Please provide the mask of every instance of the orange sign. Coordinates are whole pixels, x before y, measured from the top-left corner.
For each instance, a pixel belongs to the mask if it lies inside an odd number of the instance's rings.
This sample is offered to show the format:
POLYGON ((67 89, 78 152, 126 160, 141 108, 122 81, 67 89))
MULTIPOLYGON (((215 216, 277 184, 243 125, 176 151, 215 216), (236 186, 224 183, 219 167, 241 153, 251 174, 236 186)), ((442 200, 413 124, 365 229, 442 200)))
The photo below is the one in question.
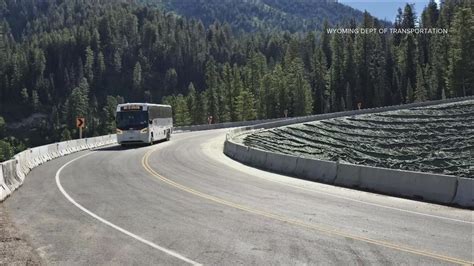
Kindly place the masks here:
POLYGON ((76 127, 79 128, 84 128, 85 126, 85 118, 81 117, 77 117, 76 120, 76 127))

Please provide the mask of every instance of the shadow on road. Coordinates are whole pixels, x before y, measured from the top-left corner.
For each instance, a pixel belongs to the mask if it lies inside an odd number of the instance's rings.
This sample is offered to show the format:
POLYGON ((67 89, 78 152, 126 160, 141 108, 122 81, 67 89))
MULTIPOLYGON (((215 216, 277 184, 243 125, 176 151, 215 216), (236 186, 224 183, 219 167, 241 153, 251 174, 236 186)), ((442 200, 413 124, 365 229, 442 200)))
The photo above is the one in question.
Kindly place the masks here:
MULTIPOLYGON (((123 146, 119 145, 115 145, 101 148, 95 149, 95 151, 116 151, 129 150, 136 149, 145 148, 150 146, 150 144, 143 144, 139 143, 137 144, 128 144, 123 146)), ((152 145, 156 145, 167 141, 165 140, 161 140, 154 142, 154 144, 152 145)))

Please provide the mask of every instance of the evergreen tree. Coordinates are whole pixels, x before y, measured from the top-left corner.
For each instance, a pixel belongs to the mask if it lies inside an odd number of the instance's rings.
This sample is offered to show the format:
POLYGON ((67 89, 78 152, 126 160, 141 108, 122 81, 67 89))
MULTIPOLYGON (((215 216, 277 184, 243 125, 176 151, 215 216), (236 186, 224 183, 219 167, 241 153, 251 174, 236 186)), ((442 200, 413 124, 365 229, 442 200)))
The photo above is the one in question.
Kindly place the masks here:
POLYGON ((176 126, 185 126, 190 124, 191 119, 186 101, 183 95, 180 94, 176 97, 174 110, 175 114, 175 121, 174 121, 176 126))
POLYGON ((242 118, 244 121, 257 119, 256 118, 255 101, 255 98, 252 92, 248 90, 243 90, 241 91, 242 105, 242 118))
POLYGON ((327 73, 326 64, 324 55, 321 49, 317 49, 313 57, 312 63, 313 67, 312 77, 313 83, 313 98, 315 103, 313 107, 313 113, 322 113, 326 112, 325 107, 325 96, 327 89, 327 79, 326 81, 327 73))
POLYGON ((72 139, 70 131, 66 128, 65 127, 61 134, 61 139, 59 140, 63 141, 67 141, 72 139))
POLYGON ((89 83, 92 83, 94 79, 94 54, 91 48, 88 46, 85 51, 85 58, 84 73, 86 78, 89 83))
POLYGON ((406 98, 405 103, 410 103, 414 102, 414 95, 413 88, 410 81, 408 80, 406 91, 406 98))
POLYGON ((132 79, 133 83, 133 87, 135 91, 140 92, 143 80, 142 79, 142 68, 140 63, 138 62, 137 62, 134 67, 133 72, 133 77, 132 79))
POLYGON ((447 86, 450 96, 454 96, 456 97, 470 95, 473 93, 474 87, 474 60, 471 59, 474 52, 474 15, 471 8, 459 8, 455 15, 453 23, 450 30, 451 36, 451 48, 449 54, 449 63, 447 79, 447 86))
POLYGON ((207 61, 206 65, 206 69, 205 74, 206 72, 207 98, 209 115, 212 116, 212 122, 219 122, 219 105, 217 91, 218 89, 219 79, 215 64, 215 61, 212 59, 207 61))
POLYGON ((310 85, 304 75, 304 67, 303 63, 301 59, 297 58, 291 64, 288 70, 288 84, 290 92, 291 101, 292 105, 289 111, 290 115, 295 116, 300 116, 307 115, 311 114, 312 110, 312 98, 310 85))
POLYGON ((343 98, 344 92, 344 84, 345 86, 343 70, 344 57, 343 48, 343 43, 342 35, 338 34, 334 34, 331 42, 332 54, 332 63, 330 69, 330 86, 331 86, 330 90, 334 93, 337 100, 338 100, 333 107, 332 111, 339 111, 343 110, 342 106, 342 102, 339 100, 343 98))
POLYGON ((191 82, 188 86, 188 93, 186 97, 187 104, 190 115, 191 120, 189 121, 193 124, 200 124, 202 119, 200 117, 204 114, 200 113, 200 111, 198 105, 198 98, 196 90, 193 83, 191 82))
POLYGON ((418 63, 417 70, 417 78, 416 89, 414 99, 415 102, 422 102, 428 100, 427 89, 427 84, 426 84, 424 75, 422 67, 418 63))

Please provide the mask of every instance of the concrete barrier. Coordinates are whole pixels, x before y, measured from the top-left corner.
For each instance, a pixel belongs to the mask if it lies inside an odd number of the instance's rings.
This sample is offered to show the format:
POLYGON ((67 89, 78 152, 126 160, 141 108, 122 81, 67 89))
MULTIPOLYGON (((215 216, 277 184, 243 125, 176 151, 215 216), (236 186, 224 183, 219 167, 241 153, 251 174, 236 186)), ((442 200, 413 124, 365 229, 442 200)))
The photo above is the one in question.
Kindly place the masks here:
POLYGON ((453 176, 391 169, 357 165, 351 165, 339 164, 336 182, 342 185, 344 183, 353 185, 353 180, 357 182, 356 186, 363 189, 380 192, 391 195, 411 198, 446 204, 451 203, 456 192, 457 184, 457 177, 453 176), (351 173, 347 170, 351 168, 356 171, 351 173), (350 178, 351 174, 355 178, 350 178), (347 182, 340 182, 342 180, 347 182))
POLYGON ((0 164, 0 202, 4 200, 5 198, 9 196, 11 192, 9 188, 6 184, 4 179, 3 170, 3 164, 0 164))
POLYGON ((116 135, 108 135, 87 139, 66 141, 32 148, 19 153, 15 155, 13 160, 6 161, 0 164, 1 168, 0 181, 0 202, 2 201, 23 183, 24 179, 31 169, 52 159, 78 151, 89 149, 111 144, 116 143, 116 135))
POLYGON ((245 163, 249 163, 251 156, 250 158, 249 148, 243 145, 235 144, 235 154, 233 158, 240 162, 245 163))
POLYGON ((334 184, 340 186, 356 188, 359 187, 360 181, 360 171, 361 169, 359 165, 346 164, 342 163, 337 163, 337 170, 336 177, 334 181, 334 184))
POLYGON ((299 157, 295 168, 294 173, 297 177, 308 180, 320 182, 324 183, 333 184, 337 174, 337 163, 335 162, 320 160, 299 157))
POLYGON ((453 199, 452 203, 460 206, 474 208, 474 179, 471 179, 458 177, 457 188, 454 199, 453 199))
POLYGON ((290 175, 294 173, 296 168, 298 157, 290 155, 281 154, 277 153, 267 152, 266 162, 265 160, 264 168, 275 172, 290 175))
POLYGON ((256 167, 261 168, 265 168, 265 164, 267 159, 267 154, 269 153, 263 150, 253 148, 249 148, 248 151, 250 157, 250 161, 249 164, 256 167))
POLYGON ((11 192, 12 191, 16 190, 21 184, 21 180, 18 176, 17 178, 16 167, 16 160, 10 160, 2 163, 2 167, 4 182, 11 192))
POLYGON ((324 183, 334 184, 340 186, 363 189, 395 196, 399 196, 444 204, 455 204, 463 207, 474 208, 474 179, 470 179, 444 175, 373 167, 343 163, 319 160, 269 152, 245 146, 232 140, 238 135, 247 134, 252 130, 265 129, 319 120, 397 110, 441 104, 474 99, 474 96, 465 97, 434 101, 376 108, 317 115, 274 121, 265 121, 265 123, 238 128, 231 130, 227 133, 223 152, 228 156, 242 163, 283 174, 324 183))
POLYGON ((226 155, 232 158, 234 158, 234 157, 236 153, 236 144, 232 142, 228 141, 225 141, 224 146, 224 151, 226 155))

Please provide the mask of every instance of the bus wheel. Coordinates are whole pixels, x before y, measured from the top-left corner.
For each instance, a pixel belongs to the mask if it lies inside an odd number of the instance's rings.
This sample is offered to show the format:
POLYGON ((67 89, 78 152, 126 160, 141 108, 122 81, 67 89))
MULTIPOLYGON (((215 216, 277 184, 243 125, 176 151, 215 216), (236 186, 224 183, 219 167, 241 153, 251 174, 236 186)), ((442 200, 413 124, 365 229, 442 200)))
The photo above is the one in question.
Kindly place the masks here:
POLYGON ((169 141, 171 137, 171 135, 170 130, 167 131, 166 140, 169 141))

